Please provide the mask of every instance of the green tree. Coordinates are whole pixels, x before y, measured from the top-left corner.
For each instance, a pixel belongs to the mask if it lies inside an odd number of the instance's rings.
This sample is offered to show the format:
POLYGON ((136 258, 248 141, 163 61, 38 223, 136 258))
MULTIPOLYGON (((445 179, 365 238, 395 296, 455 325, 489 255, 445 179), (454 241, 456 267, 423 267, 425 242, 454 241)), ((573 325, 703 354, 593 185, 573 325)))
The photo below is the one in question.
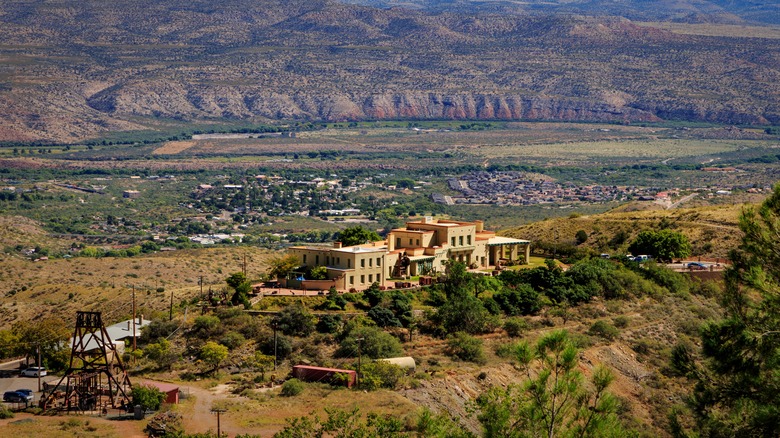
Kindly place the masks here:
POLYGON ((284 308, 273 318, 272 323, 276 324, 279 330, 287 335, 305 337, 311 334, 316 329, 316 317, 309 312, 301 303, 295 303, 284 308))
POLYGON ((338 234, 337 239, 345 246, 352 246, 366 243, 367 242, 379 241, 381 238, 376 232, 369 230, 358 225, 358 226, 346 228, 338 234))
POLYGON ((636 433, 624 429, 617 419, 618 401, 606 390, 614 379, 613 373, 603 367, 596 367, 591 378, 593 390, 586 389, 582 373, 578 369, 578 352, 565 331, 555 331, 541 338, 533 349, 525 342, 518 344, 515 356, 527 379, 523 384, 492 388, 478 397, 477 402, 479 409, 478 419, 483 427, 485 437, 535 437, 544 436, 549 438, 569 436, 586 437, 619 437, 636 436, 636 433), (536 375, 531 372, 532 367, 539 370, 536 375))
POLYGON ((369 357, 374 359, 381 358, 395 357, 400 355, 402 351, 400 343, 396 338, 376 327, 371 326, 355 328, 342 340, 336 354, 341 357, 358 357, 359 351, 364 356, 369 357))
POLYGON ((667 229, 657 231, 644 231, 640 232, 636 239, 629 245, 628 250, 636 255, 641 254, 648 254, 659 260, 666 262, 681 258, 687 257, 691 252, 691 246, 689 240, 684 234, 667 229))
POLYGON ((146 346, 143 351, 144 356, 154 362, 161 369, 170 369, 172 366, 180 357, 179 355, 171 350, 171 345, 169 341, 161 337, 156 343, 152 343, 146 346))
POLYGON ((155 387, 144 385, 135 385, 132 387, 131 394, 134 405, 140 405, 145 410, 151 410, 155 411, 159 409, 166 396, 162 391, 155 387))
POLYGON ((327 267, 323 266, 316 266, 311 269, 308 276, 310 280, 326 280, 327 278, 327 267))
POLYGON ((249 298, 249 294, 251 291, 251 283, 243 272, 237 272, 232 274, 226 279, 226 283, 235 291, 231 298, 231 303, 234 305, 243 304, 245 308, 250 308, 249 298))
POLYGON ((575 240, 577 245, 579 245, 587 241, 588 237, 587 233, 583 230, 578 230, 575 235, 575 240))
MULTIPOLYGON (((702 331, 702 345, 703 365, 696 362, 690 349, 680 346, 673 350, 672 365, 696 382, 690 403, 697 425, 696 430, 703 437, 780 436, 780 185, 776 185, 772 195, 757 209, 752 208, 744 210, 738 223, 743 235, 740 246, 729 254, 733 265, 725 271, 725 289, 722 301, 725 311, 725 319, 707 324, 702 331)), ((683 435, 675 420, 672 425, 683 435)))
POLYGON ((266 379, 265 378, 265 372, 273 366, 274 362, 274 356, 270 355, 266 355, 259 351, 257 351, 248 361, 247 359, 247 364, 252 367, 260 370, 262 380, 266 379))
POLYGON ((41 319, 28 319, 15 322, 10 329, 17 340, 15 354, 29 358, 35 358, 37 349, 40 348, 42 365, 55 369, 62 369, 67 365, 69 349, 68 341, 72 332, 62 319, 55 317, 46 317, 41 319))
POLYGON ((200 359, 204 361, 210 368, 212 370, 218 369, 223 360, 227 358, 228 354, 228 348, 213 341, 208 341, 201 348, 199 354, 200 359))
POLYGON ((18 345, 18 337, 10 330, 0 330, 0 358, 6 358, 11 357, 14 355, 18 345))
POLYGON ((289 274, 300 266, 300 261, 297 256, 290 254, 271 258, 268 263, 269 267, 268 274, 270 278, 286 278, 289 274))
POLYGON ((506 287, 492 297, 507 315, 513 316, 534 314, 541 309, 541 303, 538 292, 533 289, 529 284, 520 284, 515 287, 506 287))

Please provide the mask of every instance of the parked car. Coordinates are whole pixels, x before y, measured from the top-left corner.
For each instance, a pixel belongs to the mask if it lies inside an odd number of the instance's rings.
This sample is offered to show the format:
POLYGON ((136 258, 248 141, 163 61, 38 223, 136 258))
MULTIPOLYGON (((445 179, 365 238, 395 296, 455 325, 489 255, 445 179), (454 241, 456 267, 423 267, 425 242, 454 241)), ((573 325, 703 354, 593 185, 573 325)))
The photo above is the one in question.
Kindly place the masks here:
POLYGON ((15 391, 8 391, 3 394, 3 401, 6 402, 23 403, 27 403, 28 399, 26 395, 22 393, 15 391))
POLYGON ((32 402, 34 399, 34 394, 32 390, 30 389, 17 389, 16 392, 22 394, 26 396, 28 401, 32 402))
POLYGON ((47 370, 43 367, 29 367, 21 372, 21 376, 26 377, 42 377, 47 375, 47 370))
POLYGON ((687 268, 691 270, 705 270, 709 269, 706 265, 698 262, 691 262, 687 264, 687 268))

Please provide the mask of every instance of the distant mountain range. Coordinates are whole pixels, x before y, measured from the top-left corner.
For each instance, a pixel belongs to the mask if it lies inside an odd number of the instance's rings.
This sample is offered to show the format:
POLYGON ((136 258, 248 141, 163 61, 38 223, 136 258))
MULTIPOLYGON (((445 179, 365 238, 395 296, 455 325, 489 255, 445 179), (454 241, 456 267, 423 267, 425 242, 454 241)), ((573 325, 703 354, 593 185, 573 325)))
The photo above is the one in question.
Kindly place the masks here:
POLYGON ((640 1, 592 2, 526 2, 518 6, 509 2, 406 2, 422 8, 397 7, 388 2, 369 2, 379 7, 315 0, 228 0, 217 3, 203 0, 136 0, 119 3, 91 0, 31 1, 0 2, 0 141, 70 141, 103 135, 109 131, 154 129, 164 122, 227 121, 414 119, 569 120, 636 122, 674 119, 735 124, 780 124, 780 39, 684 35, 641 25, 622 17, 611 16, 613 10, 658 11, 634 17, 654 21, 688 5, 698 14, 745 21, 755 9, 770 8, 769 2, 640 1))
POLYGON ((764 0, 744 1, 722 0, 539 0, 516 1, 512 0, 397 0, 342 0, 347 3, 384 8, 399 7, 421 9, 431 11, 469 12, 480 11, 563 13, 597 16, 621 16, 632 20, 655 21, 734 23, 750 22, 780 24, 780 6, 777 1, 764 0))

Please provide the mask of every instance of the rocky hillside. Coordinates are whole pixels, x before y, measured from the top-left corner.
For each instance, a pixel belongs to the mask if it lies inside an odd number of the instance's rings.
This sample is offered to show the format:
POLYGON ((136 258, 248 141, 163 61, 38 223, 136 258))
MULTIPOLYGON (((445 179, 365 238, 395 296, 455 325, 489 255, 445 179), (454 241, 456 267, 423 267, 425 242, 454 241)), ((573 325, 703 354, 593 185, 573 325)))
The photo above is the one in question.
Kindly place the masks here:
POLYGON ((118 6, 114 3, 64 0, 60 2, 26 1, 0 4, 0 141, 71 140, 94 137, 108 131, 157 128, 160 122, 186 122, 210 120, 300 120, 431 119, 572 120, 638 122, 676 119, 734 124, 780 123, 780 40, 682 35, 639 25, 620 17, 587 18, 569 15, 470 13, 384 9, 319 1, 226 1, 216 7, 208 1, 134 1, 118 6))

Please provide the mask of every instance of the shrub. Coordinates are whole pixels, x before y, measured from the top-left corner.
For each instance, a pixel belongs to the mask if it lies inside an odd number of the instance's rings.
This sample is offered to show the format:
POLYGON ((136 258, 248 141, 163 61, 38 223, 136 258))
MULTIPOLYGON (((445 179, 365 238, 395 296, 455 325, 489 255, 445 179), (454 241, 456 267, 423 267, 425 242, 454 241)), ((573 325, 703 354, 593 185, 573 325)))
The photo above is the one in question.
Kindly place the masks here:
POLYGON ((317 331, 321 333, 337 333, 340 329, 342 325, 342 319, 341 315, 335 315, 327 314, 321 316, 316 326, 317 331))
POLYGON ((302 393, 306 386, 299 380, 294 378, 285 382, 282 386, 280 395, 287 397, 297 396, 302 393))
POLYGON ((482 364, 486 362, 482 346, 482 341, 479 339, 463 332, 458 332, 448 337, 447 348, 448 354, 461 360, 482 364))
POLYGON ((393 389, 404 374, 404 371, 397 365, 382 361, 368 363, 363 365, 361 371, 360 388, 368 390, 372 390, 380 388, 386 388, 393 389))
POLYGON ((229 350, 233 350, 239 347, 244 344, 246 340, 242 334, 232 331, 225 334, 219 341, 220 344, 226 346, 229 350))
MULTIPOLYGON (((291 354, 293 349, 291 339, 281 334, 278 333, 276 343, 276 354, 279 361, 286 359, 291 354)), ((274 356, 274 341, 273 336, 270 336, 260 344, 258 349, 263 353, 269 356, 274 356)))
POLYGON ((613 324, 618 328, 623 328, 627 327, 630 321, 631 320, 627 317, 623 315, 613 318, 613 324))
POLYGON ((607 340, 612 340, 616 338, 619 334, 619 330, 614 326, 608 322, 604 320, 599 320, 592 325, 588 331, 588 334, 606 339, 607 340))
POLYGON ((5 406, 0 406, 0 419, 7 419, 12 418, 14 417, 14 413, 5 406))
POLYGON ((521 318, 514 317, 512 318, 508 318, 504 323, 503 327, 504 329, 510 337, 518 337, 529 328, 528 324, 525 320, 521 318))
POLYGON ((315 330, 316 318, 304 308, 302 304, 298 303, 286 307, 279 312, 272 320, 284 334, 303 337, 310 335, 315 330))
POLYGON ((192 333, 196 336, 202 339, 207 339, 222 331, 219 317, 206 315, 196 317, 192 330, 192 333))
POLYGON ((158 410, 167 395, 155 387, 142 385, 136 385, 132 387, 131 393, 133 401, 133 405, 140 405, 145 410, 158 410))
POLYGON ((336 354, 341 357, 358 357, 358 348, 360 348, 363 355, 376 359, 379 358, 394 357, 400 355, 402 351, 400 343, 396 338, 376 327, 359 327, 352 330, 341 342, 336 354), (357 341, 362 337, 363 341, 357 341))
POLYGON ((529 284, 520 284, 512 288, 505 288, 493 296, 495 300, 506 314, 512 316, 535 314, 541 307, 539 293, 533 289, 529 284))
POLYGON ((375 306, 366 314, 380 327, 401 327, 401 323, 396 317, 392 310, 382 306, 375 306))

